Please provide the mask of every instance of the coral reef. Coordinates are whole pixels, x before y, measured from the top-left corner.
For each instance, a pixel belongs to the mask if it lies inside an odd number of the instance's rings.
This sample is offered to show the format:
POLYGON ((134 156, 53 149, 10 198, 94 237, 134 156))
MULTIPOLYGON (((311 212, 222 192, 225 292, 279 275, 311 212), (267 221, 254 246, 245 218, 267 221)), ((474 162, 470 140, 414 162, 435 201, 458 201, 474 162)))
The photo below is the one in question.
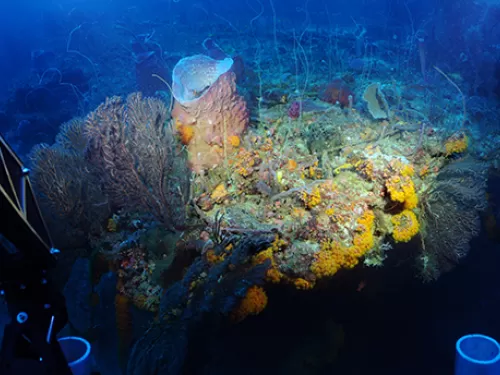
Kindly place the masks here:
MULTIPOLYGON (((176 374, 185 372, 190 340, 203 321, 211 327, 267 320, 275 293, 284 292, 312 298, 327 288, 341 288, 346 283, 359 283, 357 293, 365 290, 365 275, 387 275, 416 268, 419 278, 431 282, 454 267, 469 252, 469 243, 480 230, 480 215, 486 206, 486 185, 489 163, 498 168, 498 130, 483 138, 479 128, 494 125, 498 117, 485 98, 467 98, 466 93, 474 91, 451 66, 448 73, 428 69, 430 43, 415 45, 421 34, 408 36, 408 46, 393 40, 371 41, 370 31, 357 24, 354 30, 339 28, 335 35, 307 27, 302 34, 279 41, 285 33, 277 32, 273 40, 260 37, 257 28, 258 14, 250 23, 256 43, 234 45, 234 24, 226 22, 231 36, 204 39, 202 55, 180 56, 197 52, 180 48, 173 54, 155 41, 155 32, 138 35, 117 25, 132 41, 133 60, 124 71, 136 73, 135 81, 144 92, 160 96, 149 99, 136 92, 126 97, 111 96, 86 117, 63 125, 54 145, 39 145, 32 151, 33 180, 46 213, 87 236, 86 255, 92 254, 89 273, 78 260, 67 289, 82 288, 71 311, 73 326, 88 335, 95 333, 83 303, 92 301, 105 324, 114 329, 112 338, 100 327, 96 334, 121 357, 121 368, 133 344, 127 370, 128 374, 176 374), (422 80, 416 79, 411 65, 420 51, 422 80), (133 335, 139 321, 150 326, 142 335, 133 335), (172 71, 171 93, 167 74, 172 71)), ((41 69, 42 79, 55 79, 55 88, 65 83, 54 70, 41 69)), ((32 106, 45 91, 40 87, 23 97, 32 106)), ((81 29, 76 28, 71 46, 75 49, 81 29)), ((81 100, 78 92, 71 99, 72 106, 81 100)), ((103 84, 98 95, 113 91, 103 84)), ((19 131, 27 131, 30 123, 21 123, 19 131)), ((86 59, 96 71, 102 66, 86 59)), ((175 23, 176 30, 184 30, 182 23, 175 23)))

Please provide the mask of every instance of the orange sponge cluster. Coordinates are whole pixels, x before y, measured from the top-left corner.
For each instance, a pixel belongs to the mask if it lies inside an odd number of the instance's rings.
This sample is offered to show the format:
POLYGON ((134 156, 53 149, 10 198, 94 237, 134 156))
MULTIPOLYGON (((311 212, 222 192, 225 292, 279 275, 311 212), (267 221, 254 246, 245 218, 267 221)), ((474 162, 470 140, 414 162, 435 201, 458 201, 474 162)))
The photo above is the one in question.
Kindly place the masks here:
POLYGON ((245 296, 237 307, 232 313, 232 317, 234 321, 239 322, 246 318, 247 316, 252 315, 257 315, 263 311, 267 305, 268 299, 267 295, 262 287, 255 285, 249 288, 245 296))

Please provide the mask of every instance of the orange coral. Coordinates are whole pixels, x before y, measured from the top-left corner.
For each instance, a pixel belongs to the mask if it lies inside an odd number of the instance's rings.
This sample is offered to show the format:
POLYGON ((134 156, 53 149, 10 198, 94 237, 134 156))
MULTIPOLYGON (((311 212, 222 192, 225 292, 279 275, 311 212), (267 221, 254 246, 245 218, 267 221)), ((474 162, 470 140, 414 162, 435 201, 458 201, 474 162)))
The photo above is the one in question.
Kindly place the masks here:
POLYGON ((313 264, 311 265, 310 270, 319 278, 327 277, 332 276, 340 269, 340 264, 342 260, 342 257, 340 253, 332 251, 325 251, 323 250, 316 254, 316 258, 313 264))
POLYGON ((224 254, 220 255, 216 255, 214 250, 212 249, 211 249, 207 251, 205 255, 208 263, 213 264, 218 263, 224 260, 225 257, 224 254))
POLYGON ((287 165, 288 170, 290 171, 294 171, 297 167, 297 162, 293 159, 289 159, 287 165))
POLYGON ((176 120, 176 128, 177 132, 179 135, 181 142, 183 145, 187 145, 191 142, 194 137, 195 133, 194 127, 190 125, 185 125, 176 120))
POLYGON ((249 288, 244 298, 240 302, 238 306, 234 309, 231 315, 234 321, 239 322, 243 320, 250 315, 257 315, 263 311, 267 305, 268 301, 268 298, 266 293, 262 287, 255 285, 249 288))
POLYGON ((269 248, 260 252, 252 257, 252 264, 256 265, 264 263, 266 260, 270 260, 271 266, 266 273, 266 280, 273 283, 279 283, 284 277, 283 273, 277 268, 276 263, 273 256, 273 253, 278 251, 286 245, 286 241, 285 241, 277 236, 269 248))
POLYGON ((284 276, 276 267, 271 267, 273 268, 268 269, 266 273, 266 281, 268 281, 272 283, 280 283, 284 276))

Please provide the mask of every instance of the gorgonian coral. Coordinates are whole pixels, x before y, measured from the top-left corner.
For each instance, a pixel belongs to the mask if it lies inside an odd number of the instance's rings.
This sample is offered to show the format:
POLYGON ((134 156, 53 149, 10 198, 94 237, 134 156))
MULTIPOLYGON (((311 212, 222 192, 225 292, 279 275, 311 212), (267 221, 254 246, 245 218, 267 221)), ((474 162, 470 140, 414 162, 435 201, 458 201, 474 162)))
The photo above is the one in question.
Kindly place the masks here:
MULTIPOLYGON (((102 225, 109 213, 109 207, 106 203, 107 199, 101 187, 95 168, 85 159, 85 152, 87 145, 87 138, 84 133, 85 129, 84 119, 76 118, 63 124, 54 144, 50 146, 46 144, 40 144, 34 147, 29 156, 32 168, 32 181, 46 219, 53 230, 59 234, 62 228, 70 227, 74 230, 83 231, 87 234, 100 231, 102 225)), ((66 236, 69 231, 58 236, 58 240, 66 236)), ((74 235, 74 231, 70 232, 74 235)))
POLYGON ((424 247, 423 252, 419 260, 421 274, 424 280, 433 280, 438 278, 441 273, 454 267, 458 260, 468 253, 470 240, 480 232, 480 213, 486 208, 487 164, 478 161, 471 158, 466 158, 453 162, 442 169, 436 181, 424 192, 423 203, 425 224, 423 241, 424 247))
POLYGON ((150 214, 170 229, 183 225, 185 217, 185 199, 188 195, 189 176, 186 163, 177 149, 172 127, 167 121, 169 115, 165 104, 158 99, 142 97, 141 93, 135 93, 128 96, 125 102, 119 97, 109 98, 86 118, 85 131, 89 139, 89 145, 87 149, 87 157, 91 164, 98 170, 103 188, 113 204, 129 211, 137 211, 150 214))

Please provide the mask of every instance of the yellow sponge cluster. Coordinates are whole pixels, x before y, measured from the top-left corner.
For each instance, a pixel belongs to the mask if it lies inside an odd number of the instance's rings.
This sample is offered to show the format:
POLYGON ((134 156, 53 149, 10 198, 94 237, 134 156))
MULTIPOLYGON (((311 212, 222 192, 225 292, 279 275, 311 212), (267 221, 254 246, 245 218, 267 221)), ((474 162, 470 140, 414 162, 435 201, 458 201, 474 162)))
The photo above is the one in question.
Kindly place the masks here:
POLYGON ((310 270, 319 278, 332 276, 341 268, 346 268, 350 269, 354 267, 359 263, 359 259, 366 254, 369 250, 373 248, 375 241, 374 237, 375 221, 375 216, 372 210, 367 210, 357 220, 357 224, 356 233, 353 240, 353 245, 345 248, 336 242, 330 240, 321 242, 321 250, 316 256, 315 262, 311 265, 310 270))
POLYGON ((404 208, 410 210, 416 208, 418 204, 418 197, 416 193, 413 181, 409 175, 405 175, 401 176, 397 175, 392 177, 386 181, 386 187, 392 201, 400 202, 404 204, 404 208))
POLYGON ((394 227, 393 232, 393 237, 396 242, 407 242, 411 240, 419 231, 419 223, 417 218, 414 212, 410 210, 404 210, 399 214, 392 216, 391 221, 394 227))

